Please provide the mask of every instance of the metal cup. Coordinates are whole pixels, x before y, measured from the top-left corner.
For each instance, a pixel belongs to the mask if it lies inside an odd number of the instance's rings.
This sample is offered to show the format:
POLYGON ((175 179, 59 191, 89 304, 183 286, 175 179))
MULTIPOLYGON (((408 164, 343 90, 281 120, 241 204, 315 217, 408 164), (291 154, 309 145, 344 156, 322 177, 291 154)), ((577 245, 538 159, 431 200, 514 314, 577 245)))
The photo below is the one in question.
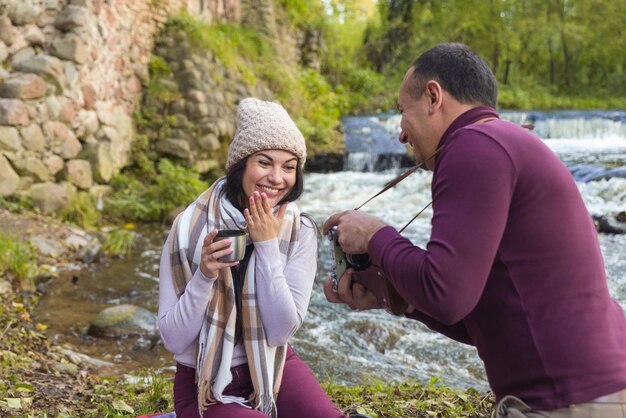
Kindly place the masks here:
POLYGON ((220 258, 220 262, 226 262, 241 261, 244 257, 246 249, 246 232, 243 230, 220 230, 217 235, 214 239, 215 242, 225 239, 231 239, 231 245, 227 248, 232 248, 234 251, 230 254, 228 254, 220 258))

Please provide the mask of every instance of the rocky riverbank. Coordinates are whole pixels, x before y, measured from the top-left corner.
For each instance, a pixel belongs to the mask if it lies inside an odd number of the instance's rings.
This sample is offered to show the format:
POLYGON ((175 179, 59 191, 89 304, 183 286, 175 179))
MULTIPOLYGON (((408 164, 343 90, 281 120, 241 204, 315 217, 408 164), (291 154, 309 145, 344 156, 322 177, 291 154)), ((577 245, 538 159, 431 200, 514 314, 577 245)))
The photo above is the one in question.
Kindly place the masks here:
POLYGON ((29 212, 17 214, 0 207, 0 237, 11 237, 14 242, 29 243, 34 248, 33 259, 36 269, 33 283, 21 282, 10 272, 0 273, 0 378, 0 416, 6 417, 73 416, 102 416, 102 410, 118 411, 123 416, 133 416, 134 412, 157 410, 159 404, 167 406, 171 398, 169 390, 162 391, 155 403, 147 400, 146 391, 140 387, 129 388, 121 382, 103 377, 107 364, 84 355, 74 347, 57 344, 46 336, 47 325, 31 315, 41 295, 36 286, 38 281, 53 279, 59 269, 80 265, 83 261, 77 260, 83 247, 79 244, 84 233, 80 229, 48 217, 29 212))
MULTIPOLYGON (((101 416, 130 417, 152 412, 173 410, 171 375, 150 370, 128 370, 128 376, 122 378, 107 376, 108 363, 83 355, 75 346, 61 345, 46 335, 47 324, 33 316, 34 309, 42 295, 37 289, 37 281, 53 280, 59 270, 70 267, 80 267, 83 262, 77 259, 82 247, 73 244, 82 234, 80 229, 50 217, 29 212, 12 213, 0 206, 0 237, 11 236, 21 242, 29 242, 36 248, 34 258, 39 272, 31 289, 25 289, 10 272, 0 273, 0 417, 72 417, 76 416, 93 417, 101 416), (52 252, 48 246, 52 243, 56 244, 52 252)), ((459 391, 440 386, 435 382, 426 386, 413 382, 390 384, 372 382, 350 388, 324 381, 323 385, 335 403, 346 413, 359 411, 380 418, 441 416, 470 417, 487 417, 494 400, 490 393, 480 393, 473 390, 459 391)))

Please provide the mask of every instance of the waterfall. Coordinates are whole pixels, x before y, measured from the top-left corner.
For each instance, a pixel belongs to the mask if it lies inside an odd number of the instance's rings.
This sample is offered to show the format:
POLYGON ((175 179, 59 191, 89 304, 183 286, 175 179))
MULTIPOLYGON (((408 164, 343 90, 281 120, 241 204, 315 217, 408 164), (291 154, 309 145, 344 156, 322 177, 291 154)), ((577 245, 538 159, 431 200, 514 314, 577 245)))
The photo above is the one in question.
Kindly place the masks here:
MULTIPOLYGON (((570 168, 581 179, 591 180, 617 176, 626 178, 626 170, 623 166, 626 159, 626 111, 552 111, 548 112, 530 111, 500 111, 501 118, 519 124, 534 124, 533 132, 547 144, 570 168), (593 159, 589 159, 589 153, 593 153, 593 159)), ((343 170, 348 171, 373 172, 410 166, 415 163, 409 148, 398 141, 401 115, 392 113, 382 113, 377 115, 354 116, 343 118, 342 127, 344 133, 345 147, 343 170)))
POLYGON ((376 172, 389 169, 394 169, 412 165, 414 160, 409 149, 398 141, 398 137, 400 130, 400 122, 399 115, 386 113, 377 115, 344 117, 342 121, 346 151, 344 158, 344 171, 376 172))

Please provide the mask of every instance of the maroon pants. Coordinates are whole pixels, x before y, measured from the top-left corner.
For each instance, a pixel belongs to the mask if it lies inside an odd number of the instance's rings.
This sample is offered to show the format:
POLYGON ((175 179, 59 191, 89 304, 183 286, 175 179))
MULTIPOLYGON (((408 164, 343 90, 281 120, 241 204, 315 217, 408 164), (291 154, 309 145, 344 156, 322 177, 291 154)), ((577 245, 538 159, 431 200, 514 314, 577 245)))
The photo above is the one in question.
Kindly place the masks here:
MULTIPOLYGON (((343 418, 347 417, 332 402, 317 381, 312 371, 295 353, 289 345, 288 348, 282 381, 276 402, 279 418, 343 418)), ((177 368, 174 383, 174 404, 177 418, 199 418, 197 394, 197 386, 195 382, 195 369, 177 363, 177 368)), ((208 407, 202 418, 237 418, 241 417, 260 418, 266 416, 261 412, 232 403, 230 404, 216 404, 208 407)), ((233 380, 225 389, 223 394, 232 396, 249 397, 253 388, 247 363, 231 369, 233 380)))

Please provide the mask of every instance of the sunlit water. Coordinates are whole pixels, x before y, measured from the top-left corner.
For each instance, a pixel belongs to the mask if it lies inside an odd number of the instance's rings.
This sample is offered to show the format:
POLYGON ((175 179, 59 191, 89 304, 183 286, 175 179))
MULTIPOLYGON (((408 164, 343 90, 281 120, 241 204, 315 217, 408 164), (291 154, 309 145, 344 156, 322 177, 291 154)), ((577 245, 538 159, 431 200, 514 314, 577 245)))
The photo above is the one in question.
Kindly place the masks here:
MULTIPOLYGON (((320 267, 305 324, 292 340, 293 346, 320 378, 348 384, 358 384, 370 378, 391 381, 411 379, 427 382, 435 376, 451 387, 488 389, 482 363, 472 347, 457 343, 429 330, 418 322, 392 316, 382 311, 354 312, 342 305, 329 304, 322 294, 322 282, 330 270, 330 255, 327 239, 320 237, 320 267)), ((36 315, 51 325, 50 334, 61 343, 70 342, 92 356, 112 362, 117 366, 111 372, 126 373, 143 366, 166 368, 173 366, 173 360, 159 342, 128 340, 122 341, 96 340, 84 336, 84 330, 99 311, 110 306, 125 303, 135 304, 156 312, 158 303, 158 260, 167 229, 154 226, 140 230, 139 248, 132 257, 93 265, 87 270, 68 272, 46 286, 46 291, 36 315)), ((582 164, 600 167, 626 167, 626 133, 623 120, 608 119, 588 118, 534 120, 536 133, 543 133, 546 144, 570 167, 582 164)), ((313 215, 320 223, 333 213, 355 207, 370 197, 403 170, 396 169, 377 173, 349 171, 326 174, 310 173, 305 176, 305 191, 299 203, 301 209, 313 215)), ((416 172, 397 186, 366 205, 362 210, 385 219, 399 229, 430 201, 430 172, 416 172)), ((626 178, 617 178, 577 183, 591 214, 611 214, 626 209, 626 178)), ((601 235, 600 241, 605 261, 611 295, 626 309, 626 235, 601 235)), ((417 245, 425 245, 429 237, 431 212, 429 208, 402 233, 417 245)), ((397 129, 397 116, 378 119, 390 133, 397 129)), ((511 113, 503 115, 520 123, 528 122, 528 113, 511 113)))

